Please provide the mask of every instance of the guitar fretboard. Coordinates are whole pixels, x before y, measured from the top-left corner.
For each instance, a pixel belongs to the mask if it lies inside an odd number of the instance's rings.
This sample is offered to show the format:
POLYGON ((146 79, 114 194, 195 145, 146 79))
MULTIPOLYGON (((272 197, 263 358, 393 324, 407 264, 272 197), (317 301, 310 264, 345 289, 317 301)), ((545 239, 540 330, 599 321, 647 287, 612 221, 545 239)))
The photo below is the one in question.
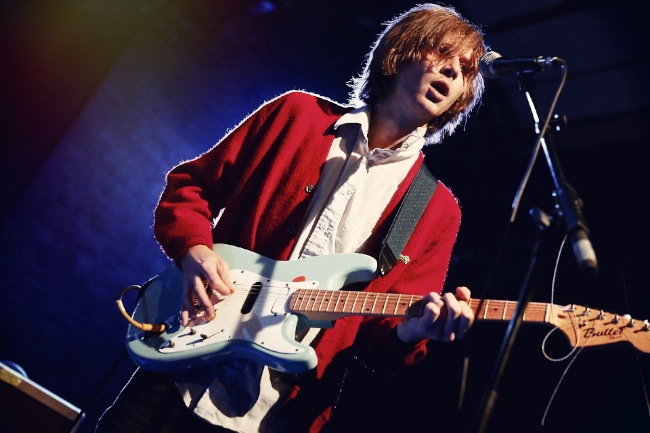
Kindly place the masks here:
POLYGON ((350 315, 390 316, 405 317, 418 316, 422 314, 421 305, 421 296, 387 293, 374 293, 368 292, 323 290, 313 289, 299 289, 291 296, 290 309, 293 313, 303 314, 308 316, 319 315, 331 315, 335 317, 350 315))
MULTIPOLYGON (((421 315, 423 305, 422 296, 391 293, 380 293, 349 291, 339 291, 312 289, 298 289, 292 296, 289 304, 291 312, 313 317, 332 320, 347 315, 383 316, 404 317, 416 317, 421 315)), ((469 304, 478 320, 497 321, 507 321, 513 317, 517 306, 517 301, 487 300, 471 299, 469 304)), ((552 303, 528 303, 523 315, 523 321, 532 322, 550 322, 552 303)))
MULTIPOLYGON (((474 312, 476 319, 492 321, 506 321, 512 319, 518 303, 514 301, 493 300, 487 299, 482 301, 479 299, 471 299, 469 303, 470 307, 474 312)), ((529 302, 526 306, 523 315, 522 320, 528 322, 550 322, 551 314, 552 304, 546 303, 529 302)))

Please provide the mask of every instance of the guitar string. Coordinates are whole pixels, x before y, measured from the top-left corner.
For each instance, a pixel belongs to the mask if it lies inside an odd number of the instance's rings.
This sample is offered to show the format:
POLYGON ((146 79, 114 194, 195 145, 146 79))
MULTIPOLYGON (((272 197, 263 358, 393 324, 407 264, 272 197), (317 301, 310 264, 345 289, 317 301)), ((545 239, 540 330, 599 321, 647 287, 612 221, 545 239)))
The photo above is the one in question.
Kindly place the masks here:
MULTIPOLYGON (((332 294, 337 303, 349 296, 352 294, 359 294, 363 298, 352 302, 366 302, 370 299, 378 298, 380 303, 387 302, 397 302, 400 297, 410 297, 413 302, 422 299, 422 296, 416 295, 409 295, 394 293, 383 293, 333 290, 310 287, 292 287, 291 285, 275 284, 265 284, 259 289, 253 287, 255 283, 239 283, 235 282, 235 286, 240 288, 232 294, 226 297, 218 295, 220 303, 228 299, 233 299, 237 301, 248 298, 251 290, 259 290, 258 296, 266 297, 273 296, 289 298, 296 295, 298 291, 302 290, 315 293, 313 297, 316 301, 312 308, 317 304, 325 302, 327 298, 320 295, 324 293, 332 294)), ((507 317, 508 304, 513 304, 513 310, 516 303, 512 301, 500 300, 489 300, 487 307, 481 309, 482 315, 485 316, 485 320, 499 320, 494 318, 488 318, 488 313, 496 311, 501 315, 507 317), (490 309, 491 306, 497 308, 490 309)), ((538 317, 544 315, 549 304, 538 302, 530 302, 526 308, 526 312, 529 316, 538 317)), ((473 299, 469 303, 480 302, 477 300, 473 299)), ((227 303, 222 306, 230 306, 231 303, 227 303)), ((556 307, 551 304, 552 308, 556 307)))
POLYGON ((570 368, 581 352, 585 348, 583 347, 575 352, 575 354, 564 370, 554 389, 554 390, 550 397, 540 422, 540 426, 544 426, 547 415, 558 391, 560 386, 567 374, 570 368))
MULTIPOLYGON (((558 381, 549 399, 539 425, 544 426, 547 415, 558 391, 559 391, 560 386, 574 362, 584 348, 577 349, 579 345, 580 332, 577 332, 576 345, 563 357, 554 359, 549 356, 546 351, 546 342, 552 333, 559 329, 557 325, 549 331, 543 339, 541 349, 543 354, 546 359, 552 362, 559 362, 564 360, 574 354, 570 362, 568 363, 558 381)), ((559 267, 559 262, 567 240, 567 236, 566 233, 559 247, 551 283, 551 304, 553 304, 555 290, 555 286, 557 279, 557 271, 559 267)), ((571 321, 573 324, 575 330, 575 322, 571 321)))
MULTIPOLYGON (((264 284, 259 289, 253 286, 259 282, 251 283, 235 283, 236 288, 239 287, 234 293, 225 297, 214 293, 218 298, 217 303, 213 306, 218 308, 227 307, 232 308, 240 306, 231 302, 224 302, 230 299, 239 302, 248 299, 251 291, 256 290, 260 292, 256 296, 264 298, 274 297, 290 299, 302 290, 309 293, 313 292, 316 296, 310 296, 312 299, 305 301, 306 305, 311 305, 312 311, 316 306, 319 310, 325 303, 334 302, 333 308, 335 312, 342 312, 353 311, 359 308, 365 308, 365 304, 372 300, 373 306, 372 311, 386 309, 386 305, 401 304, 402 298, 408 299, 411 303, 420 299, 421 296, 392 293, 382 293, 320 289, 315 287, 293 287, 289 284, 264 284), (350 307, 340 306, 340 302, 348 302, 347 298, 352 294, 361 295, 360 299, 350 300, 350 307), (322 296, 325 293, 333 295, 332 297, 322 296), (338 306, 344 310, 337 310, 338 306)), ((330 308, 328 304, 326 311, 330 308)))
MULTIPOLYGON (((576 351, 580 344, 580 332, 575 332, 576 336, 576 341, 575 345, 565 356, 558 358, 553 358, 549 356, 546 350, 546 344, 551 335, 560 328, 556 325, 547 333, 542 342, 542 346, 541 347, 542 353, 546 359, 552 362, 560 362, 565 360, 571 356, 576 351)), ((550 293, 551 305, 554 305, 553 300, 554 302, 555 287, 557 280, 557 272, 559 268, 560 259, 566 245, 567 235, 565 235, 560 245, 556 259, 551 282, 551 289, 550 293)), ((577 323, 574 315, 571 321, 574 331, 576 330, 577 323)), ((570 365, 569 363, 567 370, 570 365)))

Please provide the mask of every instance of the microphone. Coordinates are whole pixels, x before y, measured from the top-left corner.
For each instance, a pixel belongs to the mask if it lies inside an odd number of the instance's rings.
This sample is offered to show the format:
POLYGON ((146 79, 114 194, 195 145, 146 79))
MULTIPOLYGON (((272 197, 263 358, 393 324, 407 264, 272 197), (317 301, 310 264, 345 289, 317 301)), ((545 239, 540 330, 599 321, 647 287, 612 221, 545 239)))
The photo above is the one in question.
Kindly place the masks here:
POLYGON ((588 236, 587 232, 583 229, 578 229, 572 233, 571 237, 572 248, 580 269, 589 274, 595 275, 598 271, 598 265, 596 255, 588 236))
POLYGON ((556 57, 516 58, 503 58, 498 52, 490 51, 483 55, 479 62, 479 71, 482 76, 487 79, 495 79, 504 74, 526 72, 536 72, 550 69, 564 64, 563 60, 556 57))
POLYGON ((553 192, 556 202, 556 206, 564 220, 565 227, 571 242, 574 255, 581 270, 591 276, 598 274, 598 263, 595 252, 588 236, 589 232, 582 210, 583 203, 571 186, 565 183, 553 192))

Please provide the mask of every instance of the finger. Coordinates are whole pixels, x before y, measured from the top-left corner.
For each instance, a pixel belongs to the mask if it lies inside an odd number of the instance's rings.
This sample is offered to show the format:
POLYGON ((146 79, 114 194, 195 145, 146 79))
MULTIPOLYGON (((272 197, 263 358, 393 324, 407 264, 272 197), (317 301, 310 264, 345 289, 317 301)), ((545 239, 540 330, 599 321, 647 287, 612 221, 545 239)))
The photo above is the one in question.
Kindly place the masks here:
POLYGON ((461 314, 461 318, 457 331, 458 338, 463 338, 467 332, 474 322, 475 316, 474 312, 469 304, 471 297, 471 292, 469 288, 464 286, 460 286, 456 288, 456 297, 460 300, 461 314))
POLYGON ((194 315, 194 310, 191 305, 189 307, 185 301, 182 302, 181 311, 181 323, 183 326, 187 326, 187 325, 190 321, 190 317, 194 315))
MULTIPOLYGON (((432 303, 436 306, 438 310, 442 309, 444 305, 443 295, 439 294, 435 292, 431 292, 424 296, 423 300, 428 303, 432 303)), ((440 311, 438 311, 436 315, 436 320, 440 314, 440 311)))
POLYGON ((209 318, 212 317, 214 311, 212 302, 210 298, 207 293, 206 285, 203 279, 199 276, 195 276, 192 283, 192 287, 194 295, 198 301, 198 308, 203 310, 206 315, 204 318, 209 321, 209 318))
POLYGON ((228 264, 223 260, 219 258, 214 267, 208 268, 206 274, 206 278, 211 288, 223 295, 229 295, 234 292, 234 288, 232 281, 228 264))
POLYGON ((446 293, 444 296, 445 307, 444 308, 445 312, 443 326, 443 339, 446 341, 452 341, 456 338, 458 319, 461 313, 461 305, 452 293, 446 293))
POLYGON ((442 325, 444 312, 444 302, 441 295, 435 292, 430 292, 422 298, 426 302, 422 316, 419 321, 430 339, 437 340, 442 340, 443 338, 444 326, 442 325))
POLYGON ((471 325, 471 321, 465 316, 461 315, 457 323, 456 336, 456 338, 461 339, 463 339, 467 333, 471 325))
POLYGON ((474 321, 474 317, 475 317, 473 312, 467 303, 462 302, 460 303, 461 309, 461 313, 460 317, 458 321, 457 336, 459 338, 464 338, 474 321))
POLYGON ((460 286, 456 288, 456 297, 461 300, 468 302, 471 298, 471 292, 469 288, 464 286, 460 286))
POLYGON ((235 289, 230 273, 230 269, 226 261, 220 260, 220 264, 217 268, 217 272, 220 280, 224 285, 224 294, 232 294, 235 289))
POLYGON ((444 337, 444 304, 438 296, 436 299, 431 301, 426 304, 423 314, 419 321, 423 330, 428 334, 428 338, 435 340, 442 340, 444 337))
POLYGON ((181 322, 183 326, 187 326, 190 321, 198 317, 211 317, 214 310, 210 299, 207 295, 203 281, 199 276, 187 276, 184 279, 184 289, 181 304, 181 322))

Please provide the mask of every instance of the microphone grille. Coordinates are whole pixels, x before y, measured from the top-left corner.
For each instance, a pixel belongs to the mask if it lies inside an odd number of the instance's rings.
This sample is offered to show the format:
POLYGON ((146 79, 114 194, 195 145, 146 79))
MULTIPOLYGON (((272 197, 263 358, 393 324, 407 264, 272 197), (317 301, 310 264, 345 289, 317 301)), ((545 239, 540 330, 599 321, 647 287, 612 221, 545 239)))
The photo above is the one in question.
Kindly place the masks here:
POLYGON ((499 53, 493 51, 489 51, 482 56, 479 62, 479 73, 485 78, 495 78, 495 74, 490 70, 490 63, 495 60, 502 57, 499 53))
POLYGON ((480 61, 482 63, 488 64, 492 62, 492 61, 501 57, 503 57, 498 53, 493 51, 489 51, 483 55, 480 61))

